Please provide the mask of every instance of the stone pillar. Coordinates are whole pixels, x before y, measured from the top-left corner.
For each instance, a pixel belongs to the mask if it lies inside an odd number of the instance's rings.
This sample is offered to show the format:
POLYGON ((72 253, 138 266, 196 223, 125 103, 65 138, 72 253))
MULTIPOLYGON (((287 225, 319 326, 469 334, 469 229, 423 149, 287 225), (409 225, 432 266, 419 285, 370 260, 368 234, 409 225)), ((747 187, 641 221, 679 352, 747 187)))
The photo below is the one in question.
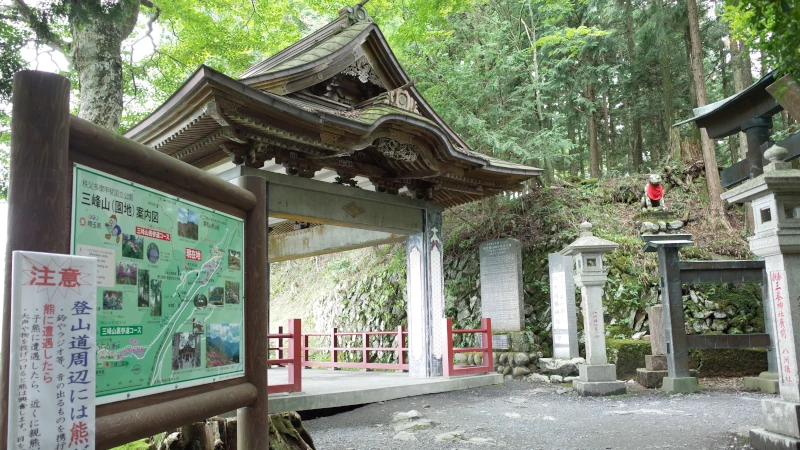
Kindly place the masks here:
POLYGON ((572 268, 573 262, 571 257, 558 254, 548 254, 551 308, 553 347, 553 358, 559 358, 570 359, 579 357, 578 344, 574 277, 572 268))
POLYGON ((758 377, 744 377, 744 383, 745 389, 752 390, 758 390, 765 393, 778 394, 780 391, 779 383, 780 377, 777 359, 776 338, 777 336, 774 321, 773 303, 770 299, 770 284, 768 274, 765 268, 763 277, 764 281, 762 284, 762 301, 764 313, 764 322, 765 332, 769 333, 771 341, 769 347, 767 347, 768 371, 760 373, 758 377))
POLYGON ((445 334, 443 264, 443 246, 441 239, 442 216, 440 211, 425 210, 424 215, 424 231, 410 236, 406 243, 407 269, 407 309, 409 336, 409 372, 412 377, 435 377, 443 375, 442 357, 445 353, 445 334))
POLYGON ((593 236, 591 231, 592 225, 585 221, 580 227, 581 233, 580 237, 563 251, 564 255, 573 256, 576 269, 574 279, 576 285, 580 287, 582 299, 581 305, 583 314, 587 364, 579 366, 579 379, 573 382, 574 389, 580 394, 586 396, 602 396, 623 394, 627 392, 625 383, 616 379, 616 368, 614 364, 608 364, 606 353, 602 298, 604 285, 607 279, 607 272, 603 263, 603 255, 616 249, 619 244, 593 236))
POLYGON ((755 218, 755 235, 750 238, 750 248, 755 254, 764 258, 769 285, 769 299, 772 303, 779 370, 780 399, 767 399, 762 401, 762 409, 766 417, 764 429, 750 430, 751 445, 756 449, 800 449, 800 381, 798 377, 798 339, 800 335, 800 272, 800 197, 800 170, 791 169, 791 163, 782 162, 788 152, 783 148, 775 146, 765 152, 765 156, 770 162, 764 169, 764 174, 723 194, 722 198, 735 203, 750 202, 755 218))
POLYGON ((756 117, 743 121, 741 125, 741 129, 746 135, 748 151, 747 158, 750 162, 750 179, 755 178, 763 173, 763 161, 761 145, 769 141, 770 133, 772 126, 772 119, 756 117))

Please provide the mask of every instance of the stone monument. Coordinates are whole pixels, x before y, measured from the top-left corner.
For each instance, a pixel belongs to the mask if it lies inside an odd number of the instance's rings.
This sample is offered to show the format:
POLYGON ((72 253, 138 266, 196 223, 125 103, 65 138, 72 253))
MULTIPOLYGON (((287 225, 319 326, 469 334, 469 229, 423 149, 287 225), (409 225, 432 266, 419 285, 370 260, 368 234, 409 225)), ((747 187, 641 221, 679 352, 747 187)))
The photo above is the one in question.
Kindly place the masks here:
POLYGON ((519 240, 508 238, 488 241, 481 244, 479 248, 480 258, 481 308, 483 318, 491 318, 493 333, 512 332, 518 332, 524 328, 522 272, 521 255, 521 246, 519 240))
POLYGON ((751 251, 764 259, 769 282, 769 299, 772 303, 779 371, 780 399, 762 399, 762 409, 766 417, 764 429, 754 429, 750 431, 751 444, 754 449, 800 449, 800 381, 798 371, 798 340, 800 336, 800 304, 796 299, 800 298, 800 224, 800 170, 792 169, 792 163, 782 162, 788 152, 784 148, 773 146, 763 154, 770 162, 764 169, 763 174, 723 194, 722 198, 732 203, 750 202, 755 220, 755 235, 749 238, 751 251))
POLYGON ((563 255, 572 256, 575 262, 575 272, 574 281, 581 289, 581 304, 583 316, 586 351, 586 364, 579 367, 579 379, 573 382, 574 389, 582 396, 603 396, 623 394, 627 392, 625 383, 616 379, 616 368, 614 364, 608 364, 606 350, 602 300, 604 284, 607 280, 607 271, 603 263, 603 255, 616 249, 619 244, 594 236, 591 231, 592 224, 585 222, 580 225, 580 237, 561 252, 563 255))
POLYGON ((575 294, 575 287, 572 268, 573 264, 572 257, 555 254, 548 254, 551 309, 553 345, 553 357, 567 359, 577 358, 579 356, 578 345, 575 294))

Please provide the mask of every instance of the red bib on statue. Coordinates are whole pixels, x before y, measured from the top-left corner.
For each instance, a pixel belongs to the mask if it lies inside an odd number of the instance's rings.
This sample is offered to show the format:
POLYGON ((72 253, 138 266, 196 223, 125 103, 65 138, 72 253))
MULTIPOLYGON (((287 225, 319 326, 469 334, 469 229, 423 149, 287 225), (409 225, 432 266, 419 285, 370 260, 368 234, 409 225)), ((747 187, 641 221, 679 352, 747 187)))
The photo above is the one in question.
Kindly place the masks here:
POLYGON ((661 200, 663 193, 663 186, 661 185, 656 186, 648 183, 646 191, 647 196, 652 200, 661 200))

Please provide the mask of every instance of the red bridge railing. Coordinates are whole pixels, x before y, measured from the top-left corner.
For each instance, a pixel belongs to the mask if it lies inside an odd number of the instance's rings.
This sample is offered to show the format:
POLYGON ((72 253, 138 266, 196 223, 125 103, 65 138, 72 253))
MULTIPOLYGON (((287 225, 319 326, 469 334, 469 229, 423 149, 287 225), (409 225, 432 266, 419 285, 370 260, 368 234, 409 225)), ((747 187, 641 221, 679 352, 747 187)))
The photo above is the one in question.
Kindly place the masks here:
POLYGON ((443 363, 443 375, 446 377, 485 373, 490 373, 494 371, 492 356, 492 340, 491 319, 487 318, 482 319, 480 329, 468 330, 453 330, 453 318, 446 318, 446 353, 443 363), (474 334, 481 333, 481 347, 473 348, 453 348, 453 338, 455 334, 474 334), (472 353, 474 352, 482 352, 482 358, 481 365, 475 365, 471 366, 454 364, 454 355, 457 353, 472 353))
POLYGON ((301 325, 301 319, 288 319, 288 332, 284 334, 281 326, 278 334, 268 334, 270 356, 274 351, 278 358, 268 360, 268 365, 286 366, 288 371, 288 384, 268 385, 268 393, 271 394, 302 391, 302 381, 301 344, 302 340, 301 325), (278 340, 277 347, 272 346, 273 340, 278 340), (284 359, 284 351, 288 355, 284 359))
POLYGON ((409 366, 407 362, 408 342, 408 332, 401 325, 394 331, 343 332, 334 327, 330 333, 315 333, 303 334, 302 359, 302 367, 352 368, 368 370, 375 369, 397 370, 399 371, 408 370, 409 366), (370 363, 370 353, 379 351, 388 352, 393 352, 397 354, 397 363, 370 363), (385 336, 390 335, 396 336, 391 347, 375 347, 370 345, 370 337, 375 336, 385 336), (338 362, 339 352, 361 352, 361 362, 338 362), (331 357, 330 361, 309 361, 309 351, 328 351, 331 357), (325 347, 309 347, 309 337, 330 337, 330 345, 325 347), (361 337, 361 346, 340 346, 341 337, 361 337))

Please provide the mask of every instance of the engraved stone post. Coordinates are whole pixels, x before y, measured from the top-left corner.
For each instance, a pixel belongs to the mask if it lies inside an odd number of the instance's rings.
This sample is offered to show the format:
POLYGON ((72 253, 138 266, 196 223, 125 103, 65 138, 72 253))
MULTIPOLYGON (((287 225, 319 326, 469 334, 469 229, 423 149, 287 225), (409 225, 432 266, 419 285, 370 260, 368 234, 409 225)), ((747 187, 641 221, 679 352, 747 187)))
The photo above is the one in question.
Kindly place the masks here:
POLYGON ((515 239, 498 239, 481 243, 480 249, 481 310, 483 318, 491 318, 493 331, 501 332, 506 331, 521 331, 524 326, 521 253, 520 242, 515 239))
POLYGON ((765 428, 750 430, 751 444, 755 449, 800 449, 800 381, 798 377, 798 348, 797 343, 800 338, 800 242, 800 170, 791 169, 792 165, 783 161, 788 152, 780 147, 774 146, 763 155, 771 162, 764 169, 764 174, 723 194, 722 198, 730 202, 740 203, 750 201, 755 219, 755 236, 750 237, 750 248, 755 254, 764 258, 769 284, 769 299, 772 303, 780 379, 780 399, 766 399, 762 401, 762 409, 766 415, 765 428))
POLYGON ((586 347, 586 365, 579 366, 580 379, 573 382, 574 389, 580 394, 586 396, 596 396, 619 395, 627 392, 625 383, 617 380, 615 364, 607 364, 602 298, 604 285, 607 279, 607 272, 603 263, 603 254, 613 251, 618 247, 616 243, 596 237, 591 232, 592 224, 585 222, 580 225, 581 231, 580 237, 565 249, 561 254, 573 256, 575 263, 575 284, 581 288, 583 318, 586 347))
POLYGON ((445 353, 444 287, 442 266, 443 262, 441 235, 442 218, 440 211, 426 210, 424 214, 424 231, 408 237, 406 244, 407 270, 407 301, 409 336, 409 372, 412 377, 435 377, 443 375, 442 357, 445 353))
POLYGON ((573 264, 572 257, 555 254, 549 254, 550 289, 553 347, 553 357, 570 359, 579 357, 578 345, 575 294, 575 287, 572 268, 573 264))

